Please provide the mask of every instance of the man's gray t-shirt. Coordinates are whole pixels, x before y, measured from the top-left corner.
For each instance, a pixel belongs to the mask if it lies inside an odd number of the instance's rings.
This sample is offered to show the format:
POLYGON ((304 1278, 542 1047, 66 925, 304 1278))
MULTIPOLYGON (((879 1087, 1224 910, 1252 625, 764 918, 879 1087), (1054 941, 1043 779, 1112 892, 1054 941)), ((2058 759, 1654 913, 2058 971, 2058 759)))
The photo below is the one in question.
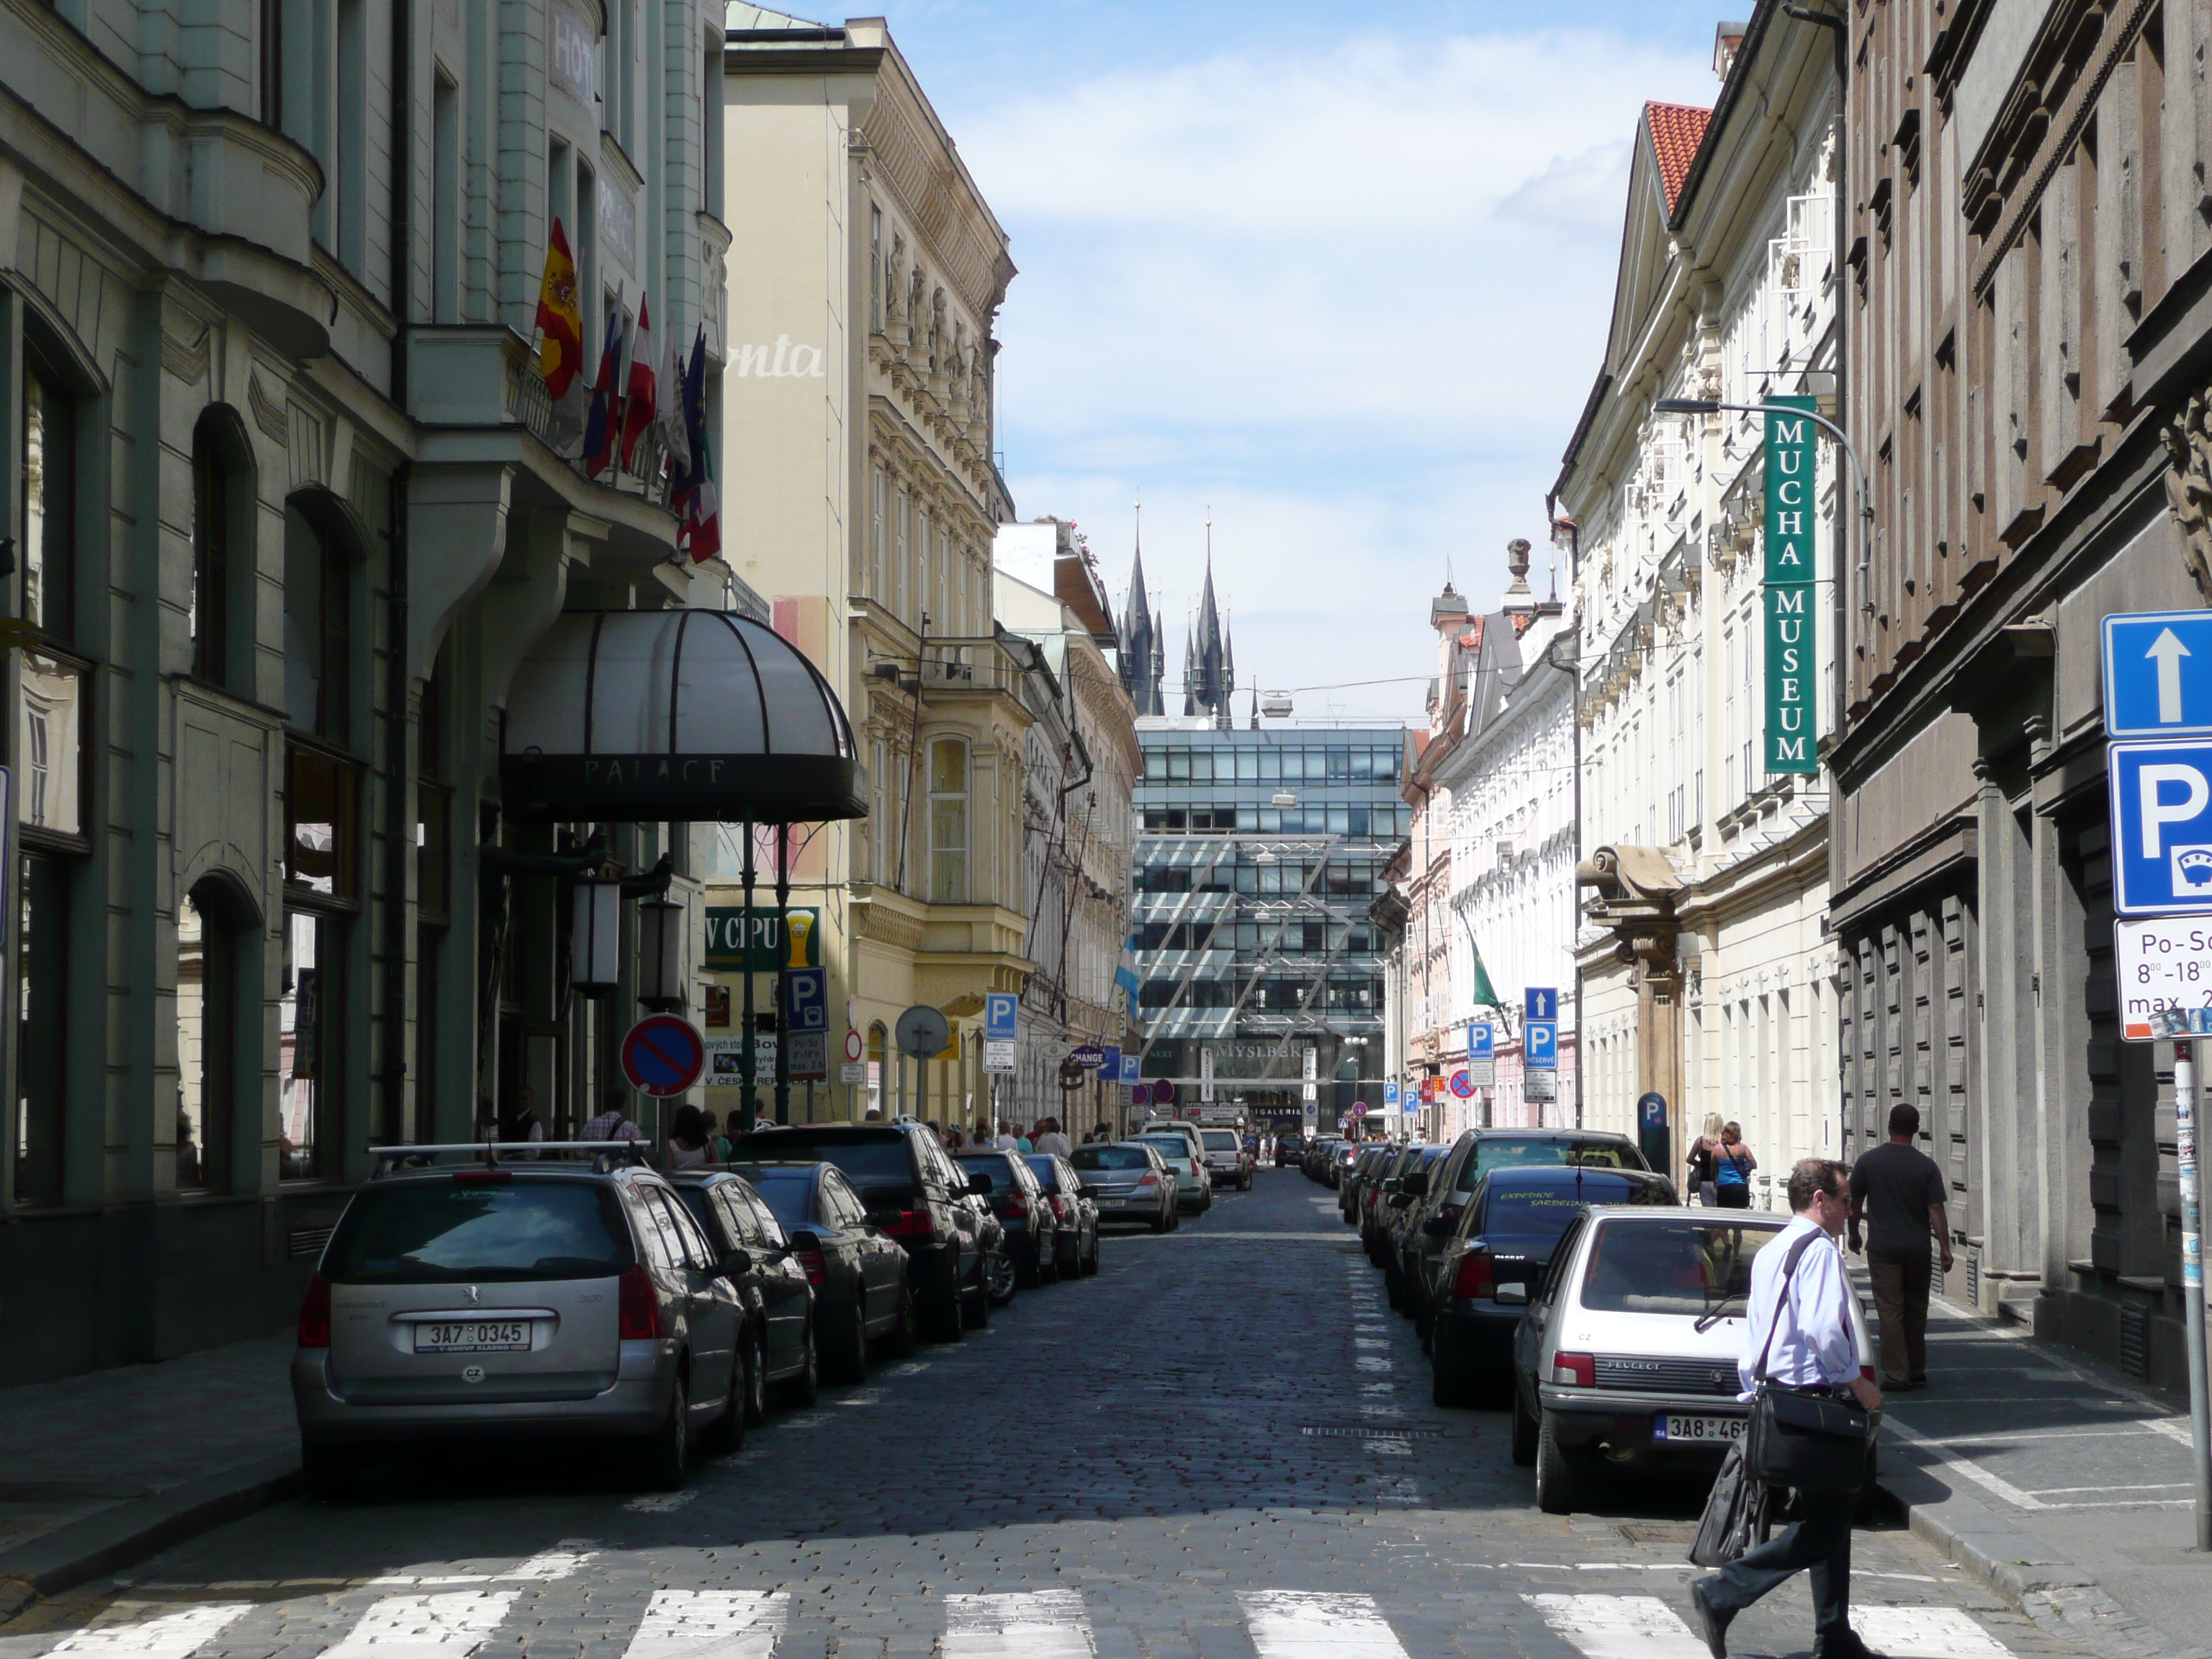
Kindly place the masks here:
POLYGON ((1947 1191, 1940 1166, 1916 1147, 1889 1142, 1863 1153, 1850 1174, 1850 1193, 1862 1207, 1866 1224, 1865 1247, 1871 1252, 1905 1254, 1931 1252, 1930 1208, 1946 1201, 1947 1191))

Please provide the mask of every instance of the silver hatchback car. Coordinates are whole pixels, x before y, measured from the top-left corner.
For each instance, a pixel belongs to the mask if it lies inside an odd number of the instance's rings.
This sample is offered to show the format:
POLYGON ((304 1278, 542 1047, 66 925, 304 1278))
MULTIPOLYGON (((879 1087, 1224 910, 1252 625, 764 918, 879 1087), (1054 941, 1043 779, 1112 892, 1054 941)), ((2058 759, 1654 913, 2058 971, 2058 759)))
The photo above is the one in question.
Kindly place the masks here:
POLYGON ((637 1442, 635 1466, 647 1483, 665 1489, 681 1486, 700 1435, 732 1446, 743 1435, 750 1390, 739 1342, 740 1299, 730 1279, 751 1264, 718 1257, 670 1185, 647 1169, 620 1166, 629 1151, 538 1144, 532 1162, 501 1164, 499 1147, 388 1148, 427 1165, 380 1173, 353 1196, 326 1247, 301 1309, 292 1377, 305 1470, 313 1488, 328 1495, 347 1491, 365 1454, 445 1439, 618 1437, 637 1442), (474 1154, 467 1165, 426 1162, 454 1152, 474 1154))

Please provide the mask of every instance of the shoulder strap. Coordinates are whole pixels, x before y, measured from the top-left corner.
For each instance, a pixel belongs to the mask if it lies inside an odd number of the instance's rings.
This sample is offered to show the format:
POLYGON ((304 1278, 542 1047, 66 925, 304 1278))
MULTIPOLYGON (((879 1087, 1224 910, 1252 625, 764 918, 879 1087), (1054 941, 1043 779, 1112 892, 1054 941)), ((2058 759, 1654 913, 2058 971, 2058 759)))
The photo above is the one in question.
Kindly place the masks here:
POLYGON ((1787 1305, 1790 1286, 1803 1255, 1814 1242, 1825 1235, 1817 1231, 1802 1236, 1790 1249, 1784 1259, 1783 1276, 1777 1294, 1777 1304, 1766 1337, 1753 1370, 1753 1380, 1759 1383, 1767 1381, 1766 1363, 1784 1308, 1787 1305))

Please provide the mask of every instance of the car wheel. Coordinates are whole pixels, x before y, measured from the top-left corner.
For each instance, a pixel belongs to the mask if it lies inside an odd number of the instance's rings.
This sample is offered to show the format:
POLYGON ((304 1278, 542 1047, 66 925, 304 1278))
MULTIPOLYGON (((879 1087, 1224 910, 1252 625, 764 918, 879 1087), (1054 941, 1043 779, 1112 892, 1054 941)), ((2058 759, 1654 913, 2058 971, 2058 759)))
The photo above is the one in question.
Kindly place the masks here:
POLYGON ((1015 1285, 1021 1289, 1036 1289, 1046 1282, 1044 1253, 1041 1241, 1035 1249, 1018 1255, 1010 1252, 1015 1285))
POLYGON ((1536 1494, 1539 1509, 1546 1514, 1564 1515, 1572 1513, 1578 1493, 1579 1476, 1557 1441, 1553 1420, 1547 1413, 1540 1413, 1534 1457, 1536 1494))
POLYGON ((1440 1323, 1436 1327, 1431 1345, 1432 1382, 1432 1403, 1441 1407, 1465 1407, 1475 1404, 1479 1383, 1471 1356, 1466 1351, 1465 1340, 1448 1326, 1440 1323))
POLYGON ((303 1439, 301 1444, 301 1465, 307 1488, 313 1496, 324 1502, 341 1502, 352 1496, 357 1488, 360 1464, 356 1454, 319 1440, 303 1439))
POLYGON ((963 1328, 983 1328, 988 1327, 990 1311, 990 1291, 988 1277, 992 1258, 987 1257, 978 1263, 975 1284, 972 1290, 963 1293, 961 1313, 963 1328))
POLYGON ((690 1458, 688 1392, 681 1375, 672 1383, 669 1410, 661 1427, 648 1437, 639 1466, 643 1485, 653 1491, 673 1491, 682 1489, 688 1472, 690 1458))
POLYGON ((1085 1276, 1096 1275, 1099 1271, 1101 1264, 1101 1238, 1094 1227, 1091 1236, 1089 1251, 1082 1264, 1082 1271, 1085 1276))
POLYGON ((1394 1310, 1401 1310, 1404 1304, 1401 1283, 1395 1266, 1386 1261, 1382 1265, 1388 1305, 1394 1310))
POLYGON ((733 1360, 724 1412, 701 1436, 702 1449, 712 1455, 726 1455, 743 1449, 748 1427, 746 1404, 749 1389, 746 1357, 750 1346, 741 1340, 733 1360))
POLYGON ((1538 1423, 1525 1405, 1516 1386, 1513 1398, 1510 1447, 1511 1457, 1515 1464, 1525 1468, 1535 1464, 1538 1444, 1538 1423))
POLYGON ((744 1343, 741 1349, 745 1370, 744 1389, 746 1423, 750 1426, 757 1426, 765 1421, 768 1406, 766 1348, 764 1338, 756 1338, 744 1343))
POLYGON ((931 1294, 927 1333, 933 1340, 958 1340, 964 1332, 963 1291, 957 1278, 957 1258, 931 1294))
POLYGON ((918 1349, 917 1315, 911 1285, 902 1280, 898 1288, 898 1303, 896 1318, 891 1329, 882 1340, 884 1352, 888 1358, 910 1358, 918 1349))
MULTIPOLYGON (((988 1297, 991 1306, 1003 1308, 1011 1304, 1018 1291, 1024 1284, 1019 1263, 1014 1253, 1002 1246, 987 1262, 988 1297)), ((1035 1268, 1032 1265, 1030 1284, 1035 1282, 1035 1268)))
POLYGON ((1149 1223, 1149 1231, 1155 1235, 1164 1234, 1171 1230, 1173 1212, 1172 1208, 1164 1208, 1149 1223))
POLYGON ((819 1399, 820 1372, 817 1345, 813 1323, 810 1320, 804 1337, 801 1367, 797 1374, 778 1384, 780 1403, 788 1408, 805 1408, 813 1407, 819 1399))
POLYGON ((1182 1212, 1179 1199, 1171 1210, 1168 1231, 1179 1231, 1182 1219, 1182 1212))
POLYGON ((865 1382, 868 1369, 868 1346, 863 1290, 857 1292, 846 1317, 837 1322, 844 1328, 830 1343, 824 1369, 830 1380, 843 1383, 865 1382))

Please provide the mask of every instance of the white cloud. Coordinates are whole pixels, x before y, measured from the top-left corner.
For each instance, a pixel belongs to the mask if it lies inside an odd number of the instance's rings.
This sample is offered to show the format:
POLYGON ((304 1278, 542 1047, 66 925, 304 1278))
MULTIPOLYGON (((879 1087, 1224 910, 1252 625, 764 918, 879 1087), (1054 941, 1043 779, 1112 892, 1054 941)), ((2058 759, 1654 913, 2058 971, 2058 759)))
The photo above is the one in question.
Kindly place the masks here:
MULTIPOLYGON (((1153 73, 1115 72, 1019 97, 958 123, 963 154, 1015 241, 1018 276, 1000 325, 1002 434, 1021 510, 1085 518, 1112 582, 1125 579, 1129 500, 1145 486, 1151 574, 1175 617, 1195 596, 1204 503, 1215 505, 1219 580, 1237 589, 1241 677, 1286 685, 1426 671, 1426 603, 1450 557, 1478 599, 1495 595, 1508 535, 1540 535, 1540 502, 1596 370, 1618 252, 1631 133, 1645 98, 1711 98, 1711 73, 1697 58, 1590 31, 1415 40, 1368 34, 1314 54, 1231 52, 1153 73)), ((1388 706, 1418 712, 1418 684, 1388 706)))

